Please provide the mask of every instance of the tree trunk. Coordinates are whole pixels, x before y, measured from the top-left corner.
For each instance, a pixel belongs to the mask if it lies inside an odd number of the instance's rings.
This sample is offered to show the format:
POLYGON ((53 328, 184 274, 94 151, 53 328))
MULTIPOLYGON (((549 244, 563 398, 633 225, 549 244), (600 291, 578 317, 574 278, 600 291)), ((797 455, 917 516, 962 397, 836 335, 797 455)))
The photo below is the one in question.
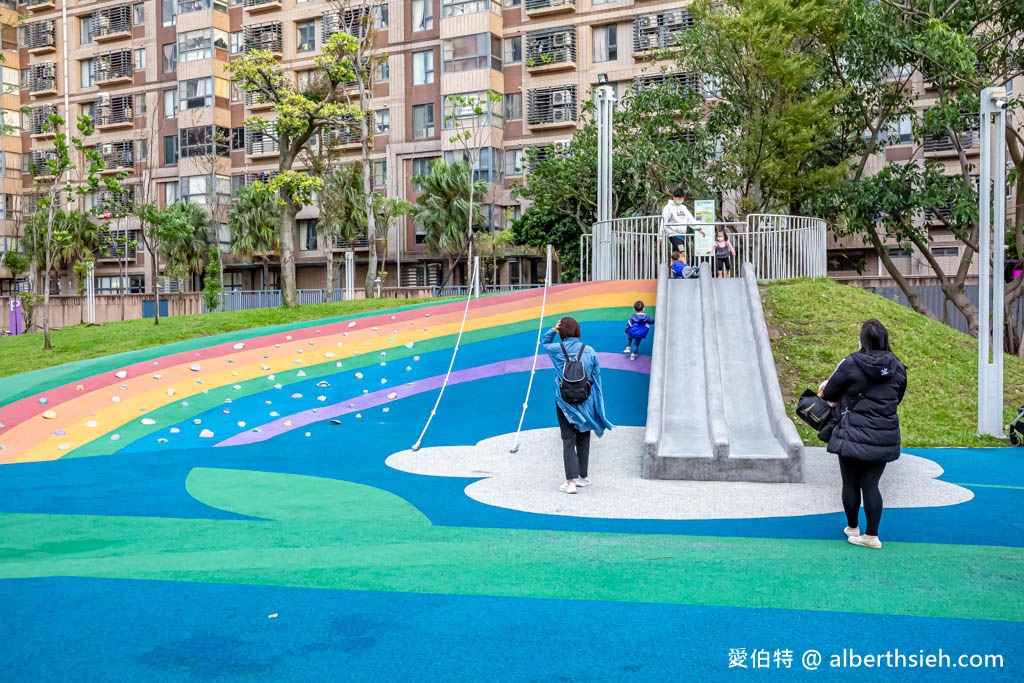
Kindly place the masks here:
POLYGON ((376 234, 376 218, 374 214, 373 207, 372 165, 369 159, 369 149, 368 124, 365 111, 363 111, 360 124, 362 145, 362 164, 364 197, 367 225, 368 257, 369 261, 367 273, 364 285, 367 299, 375 296, 374 283, 377 273, 376 234))
POLYGON ((917 312, 928 317, 934 318, 924 299, 920 294, 916 293, 888 255, 887 251, 883 246, 873 225, 868 231, 869 236, 876 253, 882 260, 884 266, 905 296, 913 309, 917 312))
POLYGON ((47 231, 44 242, 45 254, 45 269, 43 282, 44 286, 43 315, 44 345, 44 350, 51 350, 51 342, 49 320, 50 281, 52 266, 52 257, 53 225, 56 213, 55 206, 55 197, 51 197, 51 201, 48 211, 48 216, 47 231))
POLYGON ((262 258, 262 268, 261 287, 261 291, 266 291, 269 278, 269 258, 265 253, 262 258))
POLYGON ((325 303, 329 303, 333 301, 334 275, 333 250, 329 235, 324 236, 326 244, 326 290, 324 299, 325 303))
MULTIPOLYGON (((159 326, 159 303, 158 266, 156 245, 147 246, 151 259, 151 269, 152 287, 154 295, 154 325, 159 326)), ((147 245, 150 245, 151 241, 147 239, 147 245)))
POLYGON ((296 286, 295 259, 294 250, 294 236, 296 221, 297 206, 291 197, 290 189, 286 189, 282 193, 286 197, 281 213, 280 256, 282 305, 289 308, 298 308, 296 286))

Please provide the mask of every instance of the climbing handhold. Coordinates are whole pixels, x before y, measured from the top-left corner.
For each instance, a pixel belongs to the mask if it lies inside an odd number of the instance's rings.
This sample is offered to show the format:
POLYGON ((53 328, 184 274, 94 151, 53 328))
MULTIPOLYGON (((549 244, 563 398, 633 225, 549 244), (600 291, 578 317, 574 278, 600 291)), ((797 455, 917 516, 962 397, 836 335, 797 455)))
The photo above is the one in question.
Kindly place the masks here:
POLYGON ((313 340, 309 340, 308 343, 310 345, 314 345, 315 342, 313 340))
POLYGON ((293 393, 291 396, 291 398, 296 399, 300 399, 304 396, 300 393, 293 393))
POLYGON ((94 428, 98 426, 98 422, 94 420, 90 420, 85 423, 86 428, 94 428))
POLYGON ((173 434, 177 434, 180 433, 180 429, 176 427, 172 427, 171 429, 170 427, 169 433, 173 434))
POLYGON ((252 428, 250 431, 254 433, 260 433, 261 430, 257 427, 256 428, 252 428))
POLYGON ((311 437, 311 433, 307 431, 304 435, 306 437, 311 437))
POLYGON ((415 361, 419 361, 420 360, 420 356, 417 355, 413 357, 414 362, 415 361))
POLYGON ((370 330, 374 331, 378 331, 378 327, 374 326, 370 328, 372 329, 370 330))
POLYGON ((381 361, 379 365, 382 367, 385 367, 387 365, 386 361, 381 361))
POLYGON ((320 381, 315 385, 319 388, 326 388, 330 386, 330 384, 326 381, 320 381))
POLYGON ((407 342, 404 346, 409 349, 412 349, 414 346, 414 342, 407 342))
POLYGON ((201 366, 198 364, 193 364, 190 366, 190 370, 194 372, 198 372, 201 371, 201 366))
POLYGON ((272 374, 267 377, 268 382, 269 381, 275 381, 276 378, 274 374, 272 374))
POLYGON ((141 424, 148 426, 156 425, 156 421, 150 418, 142 418, 144 419, 140 420, 141 424))
POLYGON ((288 341, 292 340, 292 336, 290 335, 286 335, 286 341, 288 341))
POLYGON ((231 398, 225 398, 224 401, 225 404, 230 404, 233 402, 231 398))
POLYGON ((270 370, 270 366, 265 364, 262 364, 261 366, 261 370, 265 371, 270 370))
POLYGON ((292 422, 289 420, 285 420, 283 424, 286 427, 290 427, 292 426, 292 422))
POLYGON ((386 395, 389 400, 393 400, 397 398, 397 393, 395 392, 391 392, 386 395))
POLYGON ((293 362, 296 364, 302 364, 302 360, 300 359, 295 359, 293 362))
POLYGON ((388 407, 384 407, 381 412, 388 413, 390 409, 388 407))
POLYGON ((110 440, 115 441, 121 440, 120 439, 120 435, 118 434, 113 434, 112 436, 111 434, 110 440))
POLYGON ((199 438, 209 439, 214 437, 214 432, 208 429, 204 429, 198 434, 199 438))
POLYGON ((342 367, 342 363, 343 362, 339 361, 337 362, 336 363, 336 367, 340 368, 342 367))
POLYGON ((387 379, 385 378, 381 378, 380 382, 381 384, 385 384, 387 383, 387 379))
POLYGON ((302 354, 303 353, 303 349, 298 349, 297 352, 298 354, 302 354))
POLYGON ((121 399, 117 396, 113 396, 111 399, 113 403, 119 403, 121 399))
POLYGON ((233 386, 233 389, 236 390, 236 391, 241 389, 241 386, 236 384, 236 385, 233 386))
POLYGON ((411 371, 412 369, 412 367, 410 366, 406 366, 405 370, 407 371, 411 371))
POLYGON ((356 413, 355 416, 357 419, 361 419, 362 416, 361 413, 356 413))
POLYGON ((162 379, 162 374, 154 374, 153 377, 153 379, 158 380, 162 379))
POLYGON ((84 390, 84 386, 80 384, 76 386, 76 391, 82 391, 84 390))
POLYGON ((362 379, 364 375, 360 372, 356 372, 353 376, 357 379, 362 379))
POLYGON ((230 409, 223 409, 222 412, 224 414, 230 414, 230 409))
POLYGON ((325 358, 334 358, 335 356, 336 355, 332 352, 325 352, 324 355, 325 358))
POLYGON ((279 413, 276 411, 271 411, 269 414, 270 417, 279 417, 279 413))
POLYGON ((164 443, 168 443, 168 439, 162 437, 157 439, 157 443, 164 444, 164 443))
POLYGON ((194 425, 200 425, 202 424, 202 420, 198 418, 196 418, 192 421, 194 425))
POLYGON ((39 403, 42 405, 46 405, 48 403, 48 399, 44 397, 39 399, 39 403))
POLYGON ((337 419, 333 419, 329 421, 329 423, 335 425, 340 425, 341 423, 341 421, 337 419))
POLYGON ((298 377, 304 377, 307 375, 306 374, 303 370, 299 370, 296 375, 298 377))
POLYGON ((321 402, 325 402, 327 399, 327 397, 323 395, 319 395, 318 397, 317 395, 317 400, 321 402))
POLYGON ((61 430, 57 430, 55 433, 56 436, 66 436, 66 431, 62 429, 61 430))
POLYGON ((126 378, 127 374, 126 370, 122 370, 115 373, 115 377, 119 379, 123 379, 126 378))
POLYGON ((235 350, 240 350, 245 348, 245 344, 243 343, 235 343, 232 348, 235 350))
POLYGON ((176 392, 175 391, 173 388, 171 388, 167 390, 167 395, 170 396, 174 396, 176 392))
POLYGON ((57 413, 53 410, 48 410, 42 413, 42 417, 45 419, 54 419, 57 417, 57 413))
POLYGON ((356 322, 354 321, 353 321, 349 323, 347 327, 350 328, 352 328, 356 326, 356 322))
POLYGON ((246 427, 246 422, 244 421, 239 421, 236 423, 238 427, 242 428, 246 427))
POLYGON ((273 388, 278 390, 282 388, 283 385, 279 383, 276 383, 273 388))
POLYGON ((129 388, 128 387, 127 385, 120 385, 120 390, 125 391, 129 388))
POLYGON ((187 401, 183 401, 181 404, 181 406, 185 408, 189 407, 189 403, 187 401))

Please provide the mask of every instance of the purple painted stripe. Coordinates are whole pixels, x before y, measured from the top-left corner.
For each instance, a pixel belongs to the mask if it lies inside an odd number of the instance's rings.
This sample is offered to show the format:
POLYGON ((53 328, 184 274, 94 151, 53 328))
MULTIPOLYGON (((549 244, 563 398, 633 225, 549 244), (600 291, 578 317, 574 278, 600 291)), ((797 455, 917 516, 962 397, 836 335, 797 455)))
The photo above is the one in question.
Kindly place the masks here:
MULTIPOLYGON (((215 447, 244 445, 265 441, 291 430, 300 428, 316 422, 372 408, 397 400, 441 388, 444 375, 437 375, 413 382, 411 386, 405 384, 360 395, 332 404, 282 417, 259 426, 259 432, 247 431, 235 435, 218 443, 215 447), (292 422, 289 427, 284 424, 288 421, 292 422), (387 398, 394 392, 395 398, 387 398)), ((534 357, 524 357, 484 365, 452 372, 448 386, 506 374, 529 372, 534 357)), ((650 356, 639 356, 636 361, 629 361, 627 354, 597 353, 602 369, 633 371, 644 374, 650 374, 650 356)), ((551 360, 545 355, 537 358, 537 369, 552 369, 551 360)))

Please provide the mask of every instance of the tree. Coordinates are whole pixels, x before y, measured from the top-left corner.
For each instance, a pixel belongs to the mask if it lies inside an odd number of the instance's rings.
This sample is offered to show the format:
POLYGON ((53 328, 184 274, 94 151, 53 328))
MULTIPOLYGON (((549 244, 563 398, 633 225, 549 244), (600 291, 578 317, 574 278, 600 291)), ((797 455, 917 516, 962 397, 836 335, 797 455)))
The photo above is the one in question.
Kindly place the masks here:
POLYGON ((280 64, 272 51, 264 49, 251 49, 229 64, 228 68, 239 88, 273 104, 276 118, 272 121, 258 117, 249 118, 246 123, 252 133, 275 137, 279 148, 278 175, 269 182, 270 189, 281 196, 279 239, 283 305, 292 308, 297 307, 295 272, 295 245, 296 215, 301 206, 312 202, 312 195, 320 186, 319 180, 293 169, 294 164, 313 137, 330 125, 340 131, 348 120, 360 115, 359 107, 348 104, 345 92, 346 84, 353 80, 355 72, 351 57, 356 39, 344 33, 336 33, 326 41, 321 55, 314 59, 317 77, 300 87, 294 78, 282 72, 280 64))
POLYGON ((12 277, 16 280, 19 276, 27 271, 29 267, 29 262, 28 258, 24 253, 15 251, 6 251, 0 263, 12 273, 12 277))
POLYGON ((80 138, 61 131, 66 121, 55 113, 51 113, 46 129, 55 132, 55 147, 51 156, 31 169, 36 184, 43 192, 37 203, 37 210, 32 218, 37 222, 36 234, 40 233, 44 271, 43 316, 44 350, 51 349, 49 318, 50 277, 59 254, 72 243, 72 226, 76 218, 68 212, 61 211, 58 206, 62 191, 68 201, 97 190, 102 183, 109 192, 118 195, 123 191, 118 183, 128 175, 124 172, 101 178, 99 174, 105 167, 102 155, 81 140, 93 133, 92 119, 88 116, 80 117, 77 126, 80 138), (74 151, 83 158, 83 166, 79 166, 73 156, 74 151), (72 176, 77 171, 77 177, 72 176))
POLYGON ((327 256, 327 289, 332 295, 334 286, 334 273, 333 248, 335 240, 346 243, 352 251, 359 236, 365 234, 365 207, 362 190, 362 166, 357 163, 347 163, 333 168, 323 176, 323 186, 317 195, 319 214, 317 230, 324 242, 327 256))
POLYGON ((383 248, 383 256, 378 268, 377 274, 382 280, 387 277, 386 261, 389 230, 395 219, 411 214, 413 205, 409 202, 399 198, 390 198, 374 192, 373 201, 373 208, 377 229, 377 238, 381 240, 383 248))
POLYGON ((266 289, 269 278, 269 262, 271 254, 281 248, 282 240, 277 226, 281 225, 282 216, 279 202, 270 186, 257 181, 239 191, 237 201, 230 210, 228 222, 232 251, 250 257, 259 256, 263 264, 261 289, 266 289))
POLYGON ((166 263, 166 272, 173 277, 188 279, 190 289, 203 273, 206 261, 211 256, 210 246, 214 247, 212 254, 218 255, 220 250, 210 243, 211 218, 203 207, 191 201, 173 203, 165 209, 179 228, 168 236, 172 239, 164 244, 164 256, 166 263))
MULTIPOLYGON (((822 199, 823 213, 834 213, 841 234, 861 235, 874 249, 887 270, 918 313, 934 315, 888 254, 889 243, 915 247, 932 269, 946 298, 966 317, 971 334, 978 335, 978 311, 964 291, 978 247, 977 194, 972 176, 975 164, 966 156, 977 127, 978 94, 983 87, 1002 84, 1024 72, 1024 55, 1011 47, 1021 41, 1024 7, 1013 0, 977 0, 965 4, 956 0, 909 0, 905 2, 850 0, 838 5, 849 39, 838 44, 831 56, 829 77, 843 84, 846 94, 839 108, 843 123, 845 150, 854 161, 842 191, 822 199), (903 164, 887 164, 879 173, 871 173, 872 163, 890 142, 895 142, 895 122, 906 116, 912 124, 914 158, 903 164), (928 221, 937 222, 963 244, 956 268, 949 273, 933 252, 928 221), (918 115, 909 85, 916 77, 924 80, 937 94, 926 111, 918 115), (925 141, 952 150, 953 175, 936 160, 916 158, 925 141)), ((1007 139, 1019 203, 1011 213, 1012 247, 1020 257, 1024 241, 1021 231, 1024 220, 1024 134, 1018 119, 1008 117, 1007 139)), ((1024 293, 1019 281, 1006 287, 1005 306, 1024 293)), ((1012 110, 1023 110, 1019 94, 1011 102, 1012 110)))
POLYGON ((513 222, 511 240, 515 244, 542 248, 549 244, 561 255, 562 276, 564 280, 577 281, 580 277, 580 228, 572 218, 567 216, 558 217, 535 208, 530 208, 517 220, 513 222))
POLYGON ((450 165, 440 158, 431 165, 429 174, 414 176, 412 182, 423 188, 423 193, 417 199, 413 209, 414 223, 426 232, 425 243, 429 253, 435 256, 447 256, 449 271, 453 270, 455 257, 463 254, 469 244, 466 226, 482 227, 485 223, 479 205, 471 205, 469 198, 474 191, 483 195, 487 185, 482 181, 472 181, 472 172, 467 162, 459 161, 450 165))
POLYGON ((209 256, 206 267, 203 282, 202 294, 204 303, 208 311, 213 312, 221 301, 221 288, 219 250, 216 246, 209 246, 209 256))
POLYGON ((141 224, 146 226, 146 247, 150 255, 151 275, 154 285, 154 298, 155 304, 154 325, 159 325, 159 289, 157 282, 160 258, 166 258, 166 273, 173 277, 182 277, 194 270, 202 268, 202 251, 197 251, 195 244, 197 231, 203 232, 210 221, 207 214, 200 206, 191 202, 176 202, 161 210, 151 203, 137 207, 136 212, 141 224))

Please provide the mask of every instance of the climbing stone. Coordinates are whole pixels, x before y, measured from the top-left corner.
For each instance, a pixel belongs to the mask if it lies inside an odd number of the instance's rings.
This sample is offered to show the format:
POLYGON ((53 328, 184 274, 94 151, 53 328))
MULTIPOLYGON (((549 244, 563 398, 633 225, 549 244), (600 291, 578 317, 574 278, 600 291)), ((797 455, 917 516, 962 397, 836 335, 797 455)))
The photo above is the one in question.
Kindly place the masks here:
POLYGON ((183 401, 181 404, 181 406, 185 408, 189 407, 189 403, 187 401, 183 401))
POLYGON ((287 427, 291 427, 292 426, 292 422, 289 420, 285 420, 283 424, 283 426, 287 427))
POLYGON ((62 429, 58 430, 54 433, 57 436, 66 436, 67 434, 65 430, 62 429))
POLYGON ((309 345, 313 345, 316 343, 312 340, 309 340, 308 343, 309 345))
POLYGON ((274 374, 272 374, 267 377, 268 382, 269 381, 275 381, 276 378, 274 374))
POLYGON ((256 428, 252 428, 250 431, 253 433, 260 433, 261 430, 257 427, 256 428))
POLYGON ((330 386, 330 384, 326 381, 320 381, 315 385, 319 388, 326 388, 330 386))
POLYGON ((142 418, 144 419, 140 420, 141 424, 148 426, 156 425, 156 421, 150 418, 142 418))
POLYGON ((208 429, 204 429, 198 434, 199 438, 209 439, 214 437, 214 432, 208 429))
POLYGON ((53 410, 48 410, 42 413, 42 417, 45 419, 54 419, 57 417, 57 413, 53 410))
POLYGON ((296 375, 298 377, 304 377, 307 375, 306 374, 303 370, 299 370, 296 375))
POLYGON ((391 392, 386 395, 389 400, 393 400, 397 398, 397 393, 395 392, 391 392))
POLYGON ((270 370, 270 366, 265 364, 262 364, 261 366, 261 370, 266 371, 270 370))
POLYGON ((240 350, 245 348, 245 344, 243 343, 235 343, 232 348, 235 350, 240 350))
POLYGON ((385 367, 387 365, 386 361, 381 361, 379 365, 382 367, 385 367))
POLYGON ((162 379, 162 374, 154 374, 153 377, 153 379, 158 380, 162 379))
POLYGON ((239 421, 236 423, 238 427, 242 428, 246 427, 246 422, 244 421, 239 421))
POLYGON ((303 353, 303 349, 298 349, 297 352, 298 354, 302 354, 303 353))
POLYGON ((128 386, 126 385, 120 385, 120 390, 122 391, 126 391, 128 390, 128 386))
POLYGON ((385 378, 381 378, 380 382, 383 386, 383 384, 387 384, 387 379, 385 378))
POLYGON ((341 424, 341 420, 335 419, 333 419, 329 421, 329 423, 335 425, 339 425, 341 424))
POLYGON ((167 395, 170 396, 174 396, 176 392, 175 391, 173 388, 171 388, 167 390, 167 395))
POLYGON ((348 328, 353 328, 356 326, 356 322, 354 321, 353 321, 348 324, 348 328))
POLYGON ((334 358, 335 356, 336 355, 332 352, 325 352, 324 355, 325 358, 334 358))
POLYGON ((420 356, 417 355, 413 357, 414 362, 415 361, 419 361, 420 360, 420 356))
POLYGON ((353 376, 357 379, 362 379, 364 375, 360 372, 356 372, 353 376))
POLYGON ((38 402, 42 405, 46 405, 48 403, 48 399, 44 397, 42 398, 40 398, 38 402))
POLYGON ((162 437, 157 439, 157 443, 161 444, 168 443, 168 439, 162 437))
POLYGON ((339 361, 337 362, 336 363, 336 367, 340 368, 342 367, 342 363, 343 362, 339 361))
POLYGON ((292 336, 290 335, 286 335, 286 341, 290 341, 292 340, 292 336))
POLYGON ((319 395, 318 397, 317 395, 317 400, 321 402, 325 402, 327 399, 327 397, 323 395, 319 395))
POLYGON ((293 362, 296 364, 302 364, 302 360, 300 359, 295 359, 293 362))
POLYGON ((407 342, 404 346, 409 349, 412 349, 414 346, 414 342, 407 342))
POLYGON ((374 326, 370 328, 372 329, 370 330, 374 331, 378 331, 378 327, 374 326))
POLYGON ((190 366, 190 370, 194 372, 200 372, 202 367, 198 364, 193 364, 190 366))
POLYGON ((282 384, 278 383, 276 384, 275 384, 273 388, 278 390, 282 388, 283 386, 282 384))
POLYGON ((304 435, 306 436, 304 437, 311 437, 311 433, 307 431, 304 435))
POLYGON ((115 377, 119 379, 123 379, 126 378, 127 374, 126 370, 122 370, 115 373, 115 377))
POLYGON ((362 417, 361 413, 356 413, 355 416, 357 419, 361 419, 362 417))
POLYGON ((82 391, 84 390, 84 386, 80 384, 76 386, 76 391, 82 391))
POLYGON ((230 409, 223 409, 222 412, 224 414, 230 414, 230 409))
POLYGON ((389 407, 384 407, 382 410, 382 412, 387 413, 390 411, 389 407))
POLYGON ((116 441, 120 440, 120 435, 118 434, 112 434, 110 438, 111 441, 116 441))
POLYGON ((295 399, 299 399, 303 398, 303 395, 300 393, 293 393, 291 396, 291 398, 295 399))
POLYGON ((236 384, 236 385, 233 386, 233 389, 236 390, 236 391, 241 389, 242 388, 241 386, 236 384))
POLYGON ((90 420, 85 423, 86 428, 95 428, 98 426, 98 422, 94 420, 90 420))
POLYGON ((200 425, 202 424, 202 420, 200 418, 196 418, 192 421, 194 425, 200 425))
POLYGON ((231 398, 225 398, 224 401, 225 404, 230 404, 233 402, 231 398))
POLYGON ((169 431, 170 434, 176 434, 180 433, 180 429, 176 427, 172 427, 169 431))
POLYGON ((271 411, 269 414, 270 417, 275 417, 275 418, 280 416, 278 412, 276 411, 271 411))
POLYGON ((412 369, 412 367, 410 366, 406 366, 405 370, 407 371, 411 371, 412 369))

